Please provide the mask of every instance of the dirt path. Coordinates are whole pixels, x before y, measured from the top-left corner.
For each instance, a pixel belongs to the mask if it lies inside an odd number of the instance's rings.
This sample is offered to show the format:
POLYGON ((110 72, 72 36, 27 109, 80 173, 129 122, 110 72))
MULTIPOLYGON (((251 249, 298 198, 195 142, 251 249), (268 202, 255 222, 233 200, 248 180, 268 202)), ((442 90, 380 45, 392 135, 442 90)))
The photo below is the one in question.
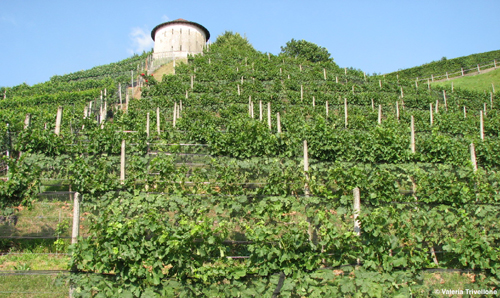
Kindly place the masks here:
MULTIPOLYGON (((162 66, 153 72, 153 74, 156 79, 157 80, 161 82, 163 75, 170 75, 174 74, 174 68, 173 61, 162 66)), ((141 98, 142 88, 140 87, 134 87, 134 94, 133 92, 132 98, 139 99, 141 98)), ((177 59, 176 62, 176 66, 178 66, 180 62, 181 63, 187 63, 187 59, 177 59)), ((130 92, 131 87, 129 87, 127 91, 127 92, 131 93, 130 92)))

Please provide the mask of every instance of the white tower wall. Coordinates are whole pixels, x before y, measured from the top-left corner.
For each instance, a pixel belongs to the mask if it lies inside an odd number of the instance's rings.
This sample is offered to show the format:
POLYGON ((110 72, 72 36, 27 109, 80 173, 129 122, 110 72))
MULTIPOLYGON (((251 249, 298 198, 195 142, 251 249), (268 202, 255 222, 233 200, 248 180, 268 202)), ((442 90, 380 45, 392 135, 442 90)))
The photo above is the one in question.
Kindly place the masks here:
POLYGON ((155 33, 155 41, 153 59, 170 57, 181 58, 186 58, 188 54, 197 54, 202 52, 207 39, 205 32, 195 25, 184 23, 171 23, 157 29, 155 33))

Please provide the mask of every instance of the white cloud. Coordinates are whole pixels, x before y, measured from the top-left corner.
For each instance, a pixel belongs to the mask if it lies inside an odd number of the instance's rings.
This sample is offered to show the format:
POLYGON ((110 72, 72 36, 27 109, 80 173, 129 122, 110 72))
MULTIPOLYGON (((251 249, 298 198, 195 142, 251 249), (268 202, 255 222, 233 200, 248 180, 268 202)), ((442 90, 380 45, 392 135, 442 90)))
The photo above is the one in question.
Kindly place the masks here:
POLYGON ((154 42, 151 38, 150 35, 145 32, 142 28, 136 27, 131 29, 131 31, 129 35, 132 42, 132 49, 128 49, 129 54, 137 53, 141 53, 144 51, 148 51, 154 46, 154 42))
POLYGON ((168 16, 164 15, 161 17, 161 18, 163 22, 168 22, 170 19, 168 16))

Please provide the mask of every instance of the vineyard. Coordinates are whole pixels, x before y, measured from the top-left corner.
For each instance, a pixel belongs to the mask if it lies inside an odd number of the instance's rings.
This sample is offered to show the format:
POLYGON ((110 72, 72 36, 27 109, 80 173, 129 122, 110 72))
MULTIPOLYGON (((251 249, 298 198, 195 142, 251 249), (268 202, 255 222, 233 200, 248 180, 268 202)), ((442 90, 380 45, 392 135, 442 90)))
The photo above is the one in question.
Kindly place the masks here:
POLYGON ((200 297, 430 297, 445 286, 427 280, 429 272, 454 273, 464 282, 463 288, 496 294, 500 278, 500 93, 434 87, 406 76, 368 76, 361 71, 337 66, 333 61, 311 62, 304 58, 258 52, 238 35, 212 44, 203 54, 190 57, 187 63, 177 63, 174 75, 165 75, 161 81, 136 65, 146 60, 146 54, 116 64, 52 78, 49 82, 31 87, 24 85, 0 90, 5 96, 0 105, 4 181, 0 185, 0 204, 5 222, 0 222, 3 251, 12 237, 28 237, 19 227, 24 218, 17 216, 18 227, 6 221, 16 215, 15 206, 33 207, 42 196, 79 198, 79 237, 70 246, 72 214, 68 208, 68 224, 55 227, 58 245, 71 254, 66 279, 74 297, 200 297), (141 99, 129 98, 131 71, 135 88, 141 88, 141 99))

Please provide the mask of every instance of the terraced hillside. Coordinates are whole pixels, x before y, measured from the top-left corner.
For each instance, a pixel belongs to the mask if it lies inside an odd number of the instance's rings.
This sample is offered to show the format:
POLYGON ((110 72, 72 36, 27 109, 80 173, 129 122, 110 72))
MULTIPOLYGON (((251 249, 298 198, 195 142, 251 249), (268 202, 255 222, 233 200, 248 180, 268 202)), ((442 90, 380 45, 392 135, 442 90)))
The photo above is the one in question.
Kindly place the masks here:
POLYGON ((4 129, 3 150, 10 151, 8 181, 2 185, 3 206, 30 202, 38 192, 77 191, 80 199, 80 214, 85 214, 78 243, 71 246, 71 280, 74 296, 164 296, 277 297, 432 296, 436 289, 455 286, 480 291, 497 291, 500 265, 500 231, 498 226, 500 149, 499 92, 491 94, 417 84, 414 79, 367 76, 359 71, 339 67, 333 62, 311 62, 303 58, 257 52, 247 41, 236 34, 216 41, 205 53, 176 66, 175 75, 165 75, 161 82, 144 70, 137 78, 142 98, 120 103, 117 81, 112 78, 95 81, 96 88, 80 91, 57 92, 53 95, 34 95, 0 102, 0 114, 9 127, 4 129), (442 284, 430 269, 456 272, 442 284), (55 134, 56 111, 61 104, 63 116, 59 134, 55 134), (47 187, 48 181, 57 181, 59 189, 47 187), (25 113, 31 113, 31 122, 25 125, 25 113), (100 89, 107 89, 101 100, 100 89))
POLYGON ((393 77, 399 76, 410 79, 421 78, 419 79, 441 76, 441 79, 446 78, 447 72, 451 76, 452 72, 456 76, 460 76, 477 71, 478 66, 479 64, 479 70, 487 64, 491 67, 496 66, 500 59, 500 50, 496 50, 494 51, 479 53, 451 59, 444 57, 441 60, 428 63, 419 66, 397 71, 386 75, 393 77))

